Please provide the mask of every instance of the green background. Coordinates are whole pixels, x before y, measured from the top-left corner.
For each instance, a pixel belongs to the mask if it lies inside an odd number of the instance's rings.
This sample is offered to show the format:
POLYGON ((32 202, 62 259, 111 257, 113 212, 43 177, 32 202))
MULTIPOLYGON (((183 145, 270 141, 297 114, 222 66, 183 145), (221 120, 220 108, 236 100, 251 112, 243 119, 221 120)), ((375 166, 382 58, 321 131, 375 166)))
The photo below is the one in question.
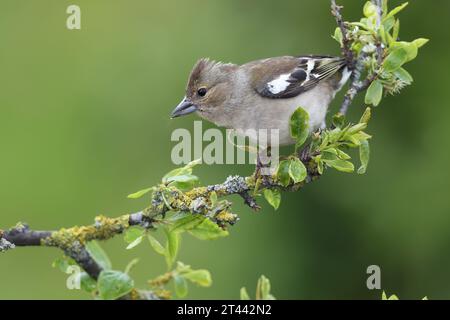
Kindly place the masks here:
MULTIPOLYGON (((169 113, 182 97, 187 76, 194 62, 201 57, 241 63, 260 58, 289 54, 339 54, 337 43, 329 37, 336 27, 327 1, 224 0, 220 1, 190 0, 126 1, 0 0, 0 226, 6 228, 22 220, 35 229, 54 229, 64 226, 90 224, 97 213, 113 216, 136 211, 146 206, 148 199, 128 200, 126 194, 157 183, 162 175, 172 168, 170 134, 176 127, 192 129, 194 116, 170 121, 169 113), (82 11, 82 31, 68 31, 65 26, 67 5, 79 4, 82 11)), ((366 268, 373 264, 381 266, 383 289, 404 298, 450 299, 450 178, 449 101, 450 67, 449 58, 450 2, 446 0, 415 1, 401 15, 403 40, 412 40, 420 36, 432 39, 408 67, 416 82, 399 96, 386 98, 375 111, 369 130, 373 136, 371 162, 366 176, 329 171, 324 178, 297 193, 283 194, 282 206, 276 213, 265 204, 258 215, 242 205, 242 199, 234 198, 234 209, 242 219, 231 230, 229 237, 213 241, 202 241, 184 235, 179 260, 198 268, 208 268, 213 274, 212 288, 191 288, 189 298, 239 298, 239 288, 247 286, 252 296, 257 279, 262 273, 271 279, 273 295, 281 299, 379 299, 381 292, 366 289, 366 268)), ((65 289, 66 276, 50 266, 61 251, 49 248, 20 248, 0 255, 0 298, 90 298, 86 293, 65 289)), ((147 243, 127 252, 121 236, 103 244, 112 259, 114 268, 122 270, 130 259, 141 258, 132 274, 138 286, 146 288, 146 280, 165 272, 164 259, 153 252, 147 243)), ((201 167, 197 172, 204 184, 223 181, 228 174, 250 174, 253 166, 214 165, 201 167)), ((362 2, 343 0, 346 18, 354 20, 361 16, 362 2)), ((349 118, 356 121, 364 108, 360 98, 352 108, 349 118)))

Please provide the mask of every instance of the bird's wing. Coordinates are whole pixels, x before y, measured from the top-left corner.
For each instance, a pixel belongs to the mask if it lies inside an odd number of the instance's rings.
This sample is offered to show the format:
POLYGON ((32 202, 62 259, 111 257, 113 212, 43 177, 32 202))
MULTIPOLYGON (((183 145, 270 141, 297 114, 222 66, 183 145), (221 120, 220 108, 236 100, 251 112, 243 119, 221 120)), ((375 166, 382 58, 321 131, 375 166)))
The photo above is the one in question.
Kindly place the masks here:
POLYGON ((344 59, 335 57, 315 56, 306 56, 302 57, 286 57, 267 59, 254 68, 254 88, 261 96, 274 99, 291 98, 296 96, 313 88, 320 82, 331 77, 336 74, 344 68, 346 64, 344 59))

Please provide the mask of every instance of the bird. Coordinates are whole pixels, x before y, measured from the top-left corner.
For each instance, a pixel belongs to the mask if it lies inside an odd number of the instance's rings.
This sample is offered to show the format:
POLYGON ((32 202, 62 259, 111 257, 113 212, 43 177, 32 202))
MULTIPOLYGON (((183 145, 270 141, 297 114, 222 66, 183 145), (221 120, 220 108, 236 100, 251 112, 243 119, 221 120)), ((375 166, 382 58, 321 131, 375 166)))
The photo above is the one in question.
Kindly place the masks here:
POLYGON ((218 126, 245 132, 249 130, 278 130, 278 141, 270 141, 271 145, 282 146, 296 143, 290 132, 290 117, 301 106, 309 115, 309 129, 311 133, 325 127, 325 121, 329 105, 348 80, 351 74, 345 60, 340 57, 312 55, 304 56, 284 56, 268 58, 249 62, 241 65, 219 62, 205 57, 197 61, 189 76, 184 97, 171 114, 171 119, 194 113, 218 126))

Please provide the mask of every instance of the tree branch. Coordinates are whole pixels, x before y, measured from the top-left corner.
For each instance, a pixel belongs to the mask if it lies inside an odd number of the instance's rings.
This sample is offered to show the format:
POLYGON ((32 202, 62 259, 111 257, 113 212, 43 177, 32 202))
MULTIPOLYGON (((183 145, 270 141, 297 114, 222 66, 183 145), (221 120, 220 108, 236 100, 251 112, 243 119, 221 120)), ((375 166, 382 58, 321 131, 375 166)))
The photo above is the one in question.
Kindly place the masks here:
MULTIPOLYGON (((55 231, 39 231, 30 229, 28 225, 21 223, 10 229, 4 231, 0 230, 0 251, 5 251, 14 247, 35 246, 42 246, 59 248, 69 257, 73 259, 90 277, 97 280, 102 270, 101 266, 91 257, 85 246, 87 242, 94 240, 107 240, 122 233, 131 226, 140 226, 146 229, 152 229, 155 223, 161 222, 158 217, 164 218, 166 211, 174 211, 189 212, 193 214, 203 214, 224 228, 228 224, 232 225, 238 220, 237 216, 229 211, 231 203, 216 209, 209 198, 213 192, 219 197, 224 197, 232 195, 238 195, 242 197, 247 205, 253 209, 260 208, 249 192, 259 184, 262 188, 280 188, 291 191, 298 190, 313 179, 317 174, 313 169, 309 173, 310 178, 305 182, 283 186, 272 177, 260 178, 255 174, 249 177, 233 176, 228 177, 223 183, 202 187, 198 187, 184 193, 175 188, 162 184, 154 188, 151 201, 152 205, 137 213, 123 215, 116 218, 110 218, 103 216, 96 217, 94 224, 86 226, 66 228, 55 231)), ((139 292, 135 290, 134 294, 125 296, 124 298, 145 299, 156 296, 150 292, 139 292)))
MULTIPOLYGON (((19 223, 14 227, 5 231, 0 231, 0 251, 5 251, 14 247, 33 246, 41 246, 56 247, 62 250, 67 256, 72 258, 91 278, 97 280, 102 270, 101 266, 94 260, 86 249, 85 245, 88 241, 95 240, 105 240, 123 232, 127 227, 135 225, 139 225, 147 228, 151 228, 151 219, 149 215, 143 212, 139 212, 134 214, 122 216, 114 219, 101 216, 97 217, 94 225, 79 227, 74 227, 57 231, 39 231, 31 230, 27 224, 19 223)), ((154 296, 147 292, 139 293, 136 289, 134 294, 129 294, 123 298, 130 299, 146 299, 154 296)))
POLYGON ((338 6, 335 0, 331 0, 331 11, 342 34, 343 38, 341 50, 343 55, 346 60, 348 69, 352 72, 355 68, 355 61, 354 54, 351 48, 351 41, 349 36, 347 27, 341 13, 343 6, 338 6))
MULTIPOLYGON (((284 186, 273 177, 268 176, 263 179, 255 174, 247 177, 235 176, 229 176, 223 183, 211 185, 204 187, 198 187, 186 192, 182 192, 175 188, 162 184, 154 188, 151 201, 152 205, 137 213, 124 215, 114 218, 99 216, 95 218, 95 223, 87 226, 77 226, 67 229, 63 228, 57 231, 41 231, 31 230, 28 225, 21 223, 6 231, 0 231, 0 238, 14 246, 40 246, 55 247, 61 249, 79 263, 84 258, 84 253, 77 250, 83 248, 88 241, 97 240, 107 240, 122 233, 131 226, 140 226, 146 229, 152 229, 155 223, 162 222, 157 217, 162 216, 168 211, 178 211, 204 215, 225 227, 225 223, 232 224, 236 221, 237 216, 228 211, 229 206, 219 208, 214 217, 210 215, 213 208, 210 198, 213 192, 220 198, 232 195, 238 195, 242 197, 247 205, 254 209, 257 201, 248 193, 259 185, 260 190, 277 188, 287 191, 297 191, 307 183, 319 178, 314 166, 310 164, 308 174, 308 179, 297 184, 293 183, 284 186)), ((97 271, 88 274, 95 279, 98 275, 97 271)))
MULTIPOLYGON (((343 7, 336 4, 336 0, 331 0, 331 10, 337 24, 341 31, 343 37, 341 49, 343 55, 347 62, 347 69, 351 72, 349 88, 346 93, 339 112, 343 115, 346 115, 350 106, 357 95, 359 93, 367 89, 373 81, 377 79, 378 73, 369 74, 364 81, 361 81, 363 70, 364 72, 364 62, 368 55, 363 50, 359 55, 354 52, 352 48, 352 41, 350 33, 345 21, 343 19, 341 11, 343 7)), ((383 61, 384 48, 382 47, 382 43, 380 39, 377 39, 376 45, 378 69, 380 69, 383 61)), ((383 13, 382 4, 382 0, 371 0, 377 6, 377 28, 380 27, 383 13)))

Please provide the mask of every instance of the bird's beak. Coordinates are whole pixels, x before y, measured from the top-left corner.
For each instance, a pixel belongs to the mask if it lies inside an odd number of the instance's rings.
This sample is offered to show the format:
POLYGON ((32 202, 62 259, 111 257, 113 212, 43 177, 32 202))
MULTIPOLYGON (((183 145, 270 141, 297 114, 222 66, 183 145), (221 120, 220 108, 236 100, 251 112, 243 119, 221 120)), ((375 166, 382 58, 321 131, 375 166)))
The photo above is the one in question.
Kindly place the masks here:
POLYGON ((187 98, 185 97, 172 112, 171 117, 172 118, 174 118, 192 113, 196 111, 197 111, 197 107, 187 98))

